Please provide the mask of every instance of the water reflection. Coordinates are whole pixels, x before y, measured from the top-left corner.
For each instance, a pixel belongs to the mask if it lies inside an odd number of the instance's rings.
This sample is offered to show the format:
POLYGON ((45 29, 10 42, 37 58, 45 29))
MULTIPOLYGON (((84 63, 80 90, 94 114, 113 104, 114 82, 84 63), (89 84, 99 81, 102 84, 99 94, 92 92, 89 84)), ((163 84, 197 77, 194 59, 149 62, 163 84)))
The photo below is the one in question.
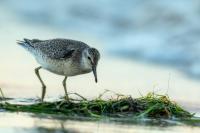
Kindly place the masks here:
POLYGON ((41 115, 32 115, 24 113, 1 113, 0 116, 0 132, 5 132, 9 131, 9 133, 13 133, 17 131, 21 133, 25 132, 28 133, 67 133, 89 133, 93 132, 102 133, 120 133, 127 132, 125 133, 139 132, 143 132, 145 133, 150 132, 154 133, 167 132, 175 133, 180 132, 184 133, 189 132, 193 132, 198 131, 200 130, 199 126, 187 126, 182 123, 173 121, 163 120, 132 120, 132 122, 129 121, 127 124, 124 120, 123 122, 112 120, 106 118, 100 121, 95 120, 83 119, 70 119, 66 117, 60 116, 48 116, 40 114, 41 115))

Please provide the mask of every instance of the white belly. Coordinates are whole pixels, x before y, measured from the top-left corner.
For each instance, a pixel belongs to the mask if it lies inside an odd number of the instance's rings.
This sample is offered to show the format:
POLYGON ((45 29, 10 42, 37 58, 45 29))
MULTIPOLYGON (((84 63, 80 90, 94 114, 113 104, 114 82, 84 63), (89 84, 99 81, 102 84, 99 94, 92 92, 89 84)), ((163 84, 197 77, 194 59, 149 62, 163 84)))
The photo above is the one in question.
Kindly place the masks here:
POLYGON ((45 57, 37 56, 36 59, 39 64, 45 69, 56 74, 62 75, 65 76, 73 76, 86 73, 90 72, 91 71, 82 70, 80 66, 76 66, 72 61, 71 59, 65 60, 60 60, 52 59, 45 57))
POLYGON ((45 57, 37 56, 36 59, 37 61, 42 67, 43 68, 47 70, 60 75, 64 75, 63 66, 64 68, 63 63, 62 61, 57 61, 53 59, 54 60, 45 57))

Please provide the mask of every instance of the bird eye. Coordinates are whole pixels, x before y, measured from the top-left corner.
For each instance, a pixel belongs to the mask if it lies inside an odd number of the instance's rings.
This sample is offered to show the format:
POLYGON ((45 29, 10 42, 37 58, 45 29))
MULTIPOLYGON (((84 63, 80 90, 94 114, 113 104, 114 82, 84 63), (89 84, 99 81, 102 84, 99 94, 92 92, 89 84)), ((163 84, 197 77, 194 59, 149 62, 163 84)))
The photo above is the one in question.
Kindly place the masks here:
POLYGON ((92 58, 88 57, 89 60, 92 60, 90 59, 92 58))

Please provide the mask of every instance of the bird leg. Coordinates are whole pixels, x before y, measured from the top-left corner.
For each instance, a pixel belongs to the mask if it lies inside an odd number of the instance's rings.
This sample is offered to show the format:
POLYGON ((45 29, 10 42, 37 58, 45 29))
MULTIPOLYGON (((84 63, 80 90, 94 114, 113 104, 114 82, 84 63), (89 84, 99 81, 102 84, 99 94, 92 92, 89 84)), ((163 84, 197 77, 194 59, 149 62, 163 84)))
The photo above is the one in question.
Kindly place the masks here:
POLYGON ((69 99, 67 91, 66 83, 67 77, 65 77, 62 83, 63 83, 63 85, 65 93, 65 98, 68 102, 69 100, 69 99))
POLYGON ((45 96, 46 90, 46 86, 40 76, 39 70, 43 67, 39 66, 41 67, 37 67, 35 70, 35 73, 40 81, 42 85, 42 92, 41 101, 43 102, 45 96))

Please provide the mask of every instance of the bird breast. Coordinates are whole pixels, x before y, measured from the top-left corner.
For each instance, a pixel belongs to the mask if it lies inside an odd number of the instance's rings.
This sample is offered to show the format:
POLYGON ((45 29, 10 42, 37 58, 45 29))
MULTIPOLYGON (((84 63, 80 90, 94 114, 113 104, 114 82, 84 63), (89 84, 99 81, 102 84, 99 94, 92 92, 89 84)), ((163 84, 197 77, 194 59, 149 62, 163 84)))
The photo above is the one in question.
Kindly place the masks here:
POLYGON ((70 59, 64 60, 60 60, 52 59, 47 57, 37 56, 36 59, 39 64, 45 69, 51 72, 59 75, 68 76, 74 76, 76 75, 88 73, 92 71, 91 69, 84 67, 79 63, 77 62, 75 62, 70 59))

